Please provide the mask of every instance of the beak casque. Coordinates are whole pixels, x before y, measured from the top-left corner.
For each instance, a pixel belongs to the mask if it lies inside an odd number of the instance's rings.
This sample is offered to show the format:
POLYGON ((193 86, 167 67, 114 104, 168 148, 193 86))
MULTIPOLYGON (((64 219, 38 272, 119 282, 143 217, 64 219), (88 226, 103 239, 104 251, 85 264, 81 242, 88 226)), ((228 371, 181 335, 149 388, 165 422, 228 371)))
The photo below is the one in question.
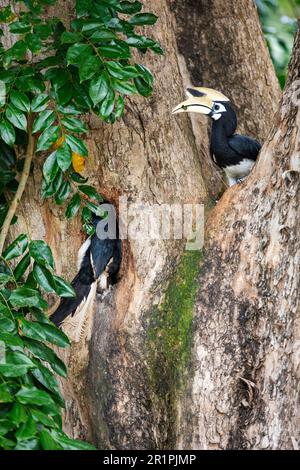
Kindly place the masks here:
POLYGON ((204 96, 212 100, 212 101, 229 102, 230 100, 222 93, 216 90, 210 88, 202 87, 189 87, 191 88, 187 88, 186 93, 188 97, 199 97, 204 96))
POLYGON ((213 107, 214 101, 229 102, 230 100, 224 95, 222 93, 210 88, 200 87, 191 87, 186 90, 186 92, 188 99, 181 103, 173 109, 172 114, 175 114, 183 112, 194 112, 209 115, 213 107))

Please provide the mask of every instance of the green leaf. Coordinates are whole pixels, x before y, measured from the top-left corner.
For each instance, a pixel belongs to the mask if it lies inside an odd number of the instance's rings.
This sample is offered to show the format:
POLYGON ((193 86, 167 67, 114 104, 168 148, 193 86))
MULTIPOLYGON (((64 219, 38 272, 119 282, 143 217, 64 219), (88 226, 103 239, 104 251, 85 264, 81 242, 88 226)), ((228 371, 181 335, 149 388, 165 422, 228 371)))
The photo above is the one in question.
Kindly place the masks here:
POLYGON ((101 67, 101 63, 99 58, 97 57, 92 55, 84 58, 80 61, 79 66, 79 72, 80 82, 91 79, 95 74, 96 73, 100 71, 101 67))
POLYGON ((21 260, 16 267, 14 271, 14 277, 17 282, 20 280, 25 273, 30 264, 30 256, 28 252, 21 260))
POLYGON ((124 59, 128 59, 132 56, 131 55, 128 45, 124 42, 119 42, 117 43, 112 45, 106 45, 100 46, 98 50, 101 55, 106 58, 114 59, 115 58, 124 59))
POLYGON ((116 119, 117 119, 123 116, 124 112, 124 101, 122 96, 119 96, 116 103, 115 108, 115 115, 116 119))
POLYGON ((7 49, 3 55, 3 64, 5 68, 9 68, 8 67, 14 59, 21 60, 23 60, 25 57, 27 49, 26 43, 22 40, 18 40, 20 41, 15 42, 13 46, 9 49, 7 49))
POLYGON ((8 364, 9 363, 17 365, 26 365, 29 367, 33 367, 35 366, 31 359, 25 354, 23 352, 19 351, 9 351, 6 356, 6 360, 8 364))
POLYGON ((134 79, 134 81, 136 88, 140 95, 147 97, 151 95, 152 93, 152 86, 147 83, 143 78, 139 77, 138 77, 134 79))
POLYGON ((115 91, 116 89, 119 93, 127 95, 135 94, 137 91, 137 90, 134 84, 130 82, 126 81, 124 81, 114 80, 113 84, 115 91))
POLYGON ((33 271, 33 275, 36 281, 46 292, 50 293, 55 292, 56 285, 53 276, 49 270, 43 266, 39 265, 35 263, 34 266, 33 271))
POLYGON ((120 80, 125 80, 131 78, 137 77, 140 74, 135 67, 131 66, 127 66, 121 65, 119 62, 109 61, 107 63, 106 61, 106 66, 111 76, 120 80))
POLYGON ((10 100, 13 105, 18 109, 21 111, 27 112, 27 114, 30 110, 30 101, 27 95, 24 93, 17 91, 13 91, 10 96, 10 100))
MULTIPOLYGON (((41 326, 46 337, 47 342, 48 342, 57 346, 60 347, 64 348, 70 345, 70 342, 67 336, 60 329, 55 326, 51 324, 47 324, 43 323, 41 326)), ((65 281, 62 281, 66 284, 65 288, 72 289, 65 281)))
POLYGON ((41 51, 43 45, 40 37, 36 34, 32 33, 28 33, 25 37, 25 41, 28 48, 33 54, 36 54, 41 51))
POLYGON ((79 174, 79 173, 74 172, 70 174, 70 176, 72 180, 73 181, 77 183, 82 184, 86 183, 88 180, 88 178, 86 178, 79 174))
MULTIPOLYGON (((0 284, 1 286, 6 285, 9 281, 13 280, 13 278, 10 274, 4 273, 0 273, 0 284)), ((1 322, 1 317, 0 320, 1 322)))
POLYGON ((21 377, 27 374, 28 370, 30 367, 28 365, 24 365, 4 364, 0 364, 0 372, 4 377, 11 378, 21 377))
POLYGON ((90 38, 91 40, 95 42, 106 41, 110 41, 116 39, 117 39, 117 37, 115 33, 108 29, 103 27, 98 29, 94 32, 90 38))
POLYGON ((138 1, 131 2, 129 1, 121 1, 119 5, 115 8, 119 11, 126 14, 133 14, 138 12, 141 11, 142 7, 142 3, 138 1))
POLYGON ((39 381, 44 387, 51 391, 54 395, 54 399, 60 407, 64 407, 64 401, 60 393, 59 387, 56 379, 52 372, 48 368, 43 365, 37 360, 35 360, 37 367, 31 371, 31 375, 35 377, 35 379, 39 381))
POLYGON ((95 199, 99 201, 102 199, 101 197, 97 192, 95 188, 89 185, 79 185, 78 188, 79 192, 80 191, 89 197, 95 199))
POLYGON ((16 394, 16 397, 19 403, 24 404, 30 404, 40 406, 46 406, 53 407, 54 405, 53 399, 50 397, 48 393, 38 389, 35 387, 31 387, 23 386, 20 391, 16 394))
POLYGON ((38 290, 38 286, 33 276, 33 274, 34 273, 30 272, 26 280, 25 284, 23 284, 24 287, 36 290, 38 290))
POLYGON ((0 340, 4 342, 7 345, 15 347, 23 347, 23 343, 21 339, 17 336, 12 334, 0 331, 0 340))
MULTIPOLYGON (((6 85, 5 83, 2 79, 1 83, 0 92, 0 106, 3 107, 5 106, 6 102, 6 92, 7 94, 6 85)), ((1 76, 1 71, 0 74, 1 76)), ((1 81, 1 77, 0 79, 1 81)))
POLYGON ((40 136, 37 143, 37 151, 41 151, 49 149, 58 139, 60 135, 60 131, 59 126, 52 126, 44 130, 44 131, 40 136))
POLYGON ((65 200, 69 197, 71 190, 71 186, 69 182, 67 181, 65 181, 61 186, 55 197, 55 201, 57 205, 59 205, 63 204, 65 200))
POLYGON ((39 264, 54 269, 54 261, 52 253, 50 247, 42 240, 34 240, 36 241, 31 241, 29 245, 29 252, 32 258, 39 264))
POLYGON ((154 25, 157 21, 158 17, 155 15, 151 13, 139 13, 130 18, 129 22, 130 24, 135 26, 146 25, 154 25))
POLYGON ((30 339, 25 338, 24 341, 26 346, 31 353, 35 356, 49 363, 54 371, 59 375, 65 378, 67 374, 66 367, 63 362, 54 352, 54 351, 44 344, 38 341, 30 339))
POLYGON ((89 90, 89 94, 91 99, 92 99, 94 106, 95 106, 102 101, 106 96, 108 92, 109 88, 109 83, 108 78, 106 73, 104 73, 98 77, 93 79, 91 82, 89 90))
POLYGON ((82 38, 82 34, 79 32, 73 32, 65 31, 61 36, 61 38, 60 39, 62 44, 71 44, 80 42, 80 41, 82 38))
POLYGON ((15 107, 14 106, 10 104, 7 108, 5 114, 7 118, 13 125, 19 129, 26 131, 27 131, 27 120, 25 115, 15 107))
POLYGON ((76 296, 76 294, 74 290, 70 284, 60 277, 55 275, 54 277, 56 284, 56 293, 61 297, 65 297, 67 298, 76 296))
POLYGON ((33 127, 32 132, 35 133, 42 131, 46 129, 50 126, 52 125, 56 118, 55 113, 51 110, 46 110, 41 112, 40 112, 33 124, 33 127))
POLYGON ((90 211, 96 215, 100 216, 101 214, 101 210, 99 206, 99 205, 96 204, 90 201, 86 201, 86 206, 90 211))
POLYGON ((88 443, 71 439, 61 432, 56 431, 52 430, 51 434, 57 443, 65 450, 96 450, 95 447, 88 443))
POLYGON ((7 261, 8 261, 17 257, 21 256, 26 250, 28 246, 28 239, 27 235, 23 234, 21 234, 21 235, 17 237, 15 241, 11 244, 9 246, 4 252, 3 254, 3 258, 7 261))
POLYGON ((100 109, 100 113, 102 117, 106 118, 110 116, 113 111, 114 107, 115 93, 111 90, 109 90, 109 92, 104 100, 101 105, 100 109))
POLYGON ((51 81, 52 86, 55 91, 56 91, 61 88, 65 85, 70 81, 70 77, 69 72, 67 69, 59 67, 55 67, 47 70, 45 74, 46 79, 51 81))
POLYGON ((36 112, 35 113, 43 111, 47 108, 49 101, 49 96, 45 94, 39 94, 32 100, 31 107, 32 112, 36 112))
POLYGON ((45 429, 43 429, 39 434, 40 443, 43 450, 59 450, 63 448, 53 439, 53 438, 50 433, 50 432, 45 429))
POLYGON ((11 124, 11 123, 4 119, 0 122, 0 132, 2 140, 8 145, 11 146, 13 146, 15 142, 16 138, 16 136, 14 128, 11 124))
POLYGON ((78 211, 80 207, 81 203, 81 199, 78 193, 77 193, 73 195, 73 196, 67 207, 65 214, 68 219, 74 217, 78 211))
POLYGON ((10 318, 4 318, 6 317, 1 318, 0 316, 0 329, 9 333, 13 333, 14 334, 17 332, 16 327, 15 321, 10 318))
POLYGON ((72 117, 67 117, 61 120, 61 124, 67 129, 72 132, 83 133, 87 132, 88 130, 86 124, 79 120, 79 119, 72 117))
POLYGON ((30 411, 30 412, 35 422, 40 423, 48 427, 58 428, 57 427, 57 425, 52 418, 41 411, 33 408, 31 406, 30 411))
POLYGON ((18 450, 39 450, 39 443, 38 439, 34 438, 30 439, 22 440, 20 440, 14 448, 13 450, 15 451, 18 450))
POLYGON ((11 294, 9 300, 13 307, 35 307, 43 309, 47 308, 47 303, 40 295, 36 290, 24 287, 21 287, 14 290, 11 294))
POLYGON ((16 434, 15 434, 18 440, 18 442, 23 440, 27 440, 32 438, 36 435, 37 431, 37 428, 35 423, 32 417, 30 416, 24 424, 17 430, 16 434))
MULTIPOLYGON (((7 383, 4 383, 0 384, 0 404, 2 403, 6 403, 13 402, 13 396, 12 396, 10 388, 7 383)), ((12 418, 11 421, 13 422, 12 418)))
POLYGON ((57 163, 60 168, 64 172, 71 166, 72 160, 72 154, 71 150, 69 146, 65 141, 64 143, 56 152, 56 157, 57 163))
POLYGON ((16 34, 23 34, 31 30, 31 25, 25 21, 15 21, 9 25, 9 29, 11 33, 16 34))
POLYGON ((57 90, 56 94, 57 96, 57 102, 59 106, 64 106, 69 103, 73 96, 74 90, 71 84, 69 83, 67 83, 67 84, 57 90))
POLYGON ((22 405, 16 402, 8 414, 8 418, 11 422, 17 426, 21 424, 26 422, 28 417, 26 410, 26 408, 22 405))
POLYGON ((92 48, 90 45, 82 43, 75 43, 74 45, 70 46, 67 52, 67 61, 68 65, 73 64, 77 64, 81 57, 86 57, 91 55, 92 53, 92 48))
POLYGON ((58 172, 59 168, 59 167, 57 159, 57 151, 55 151, 48 156, 43 166, 43 175, 47 183, 53 182, 58 172))
POLYGON ((40 341, 44 341, 46 340, 46 336, 44 332, 43 327, 37 322, 35 322, 29 321, 23 318, 21 318, 17 321, 19 322, 19 327, 21 331, 21 335, 28 338, 33 339, 40 341))
POLYGON ((56 193, 59 189, 63 181, 63 173, 60 168, 53 182, 53 188, 55 192, 56 193))
POLYGON ((92 8, 94 2, 91 0, 76 0, 76 12, 79 17, 83 16, 90 12, 92 8))
POLYGON ((83 141, 77 137, 76 137, 73 135, 67 135, 66 138, 66 142, 70 147, 73 152, 77 153, 82 156, 87 157, 88 155, 87 147, 83 141))
POLYGON ((17 85, 19 89, 27 93, 27 92, 34 93, 44 93, 45 89, 45 84, 43 80, 39 77, 30 77, 26 78, 26 77, 22 80, 21 76, 20 78, 17 82, 17 85))
POLYGON ((6 434, 14 428, 13 424, 7 419, 1 419, 0 417, 0 435, 4 435, 6 434))

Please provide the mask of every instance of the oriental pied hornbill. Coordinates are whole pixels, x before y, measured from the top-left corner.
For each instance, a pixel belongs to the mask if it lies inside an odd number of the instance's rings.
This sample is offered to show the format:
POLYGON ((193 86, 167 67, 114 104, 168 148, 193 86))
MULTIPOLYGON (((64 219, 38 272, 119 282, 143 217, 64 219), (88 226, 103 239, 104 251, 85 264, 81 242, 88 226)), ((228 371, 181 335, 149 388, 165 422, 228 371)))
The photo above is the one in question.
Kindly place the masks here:
MULTIPOLYGON (((84 242, 78 253, 78 272, 71 284, 76 294, 74 298, 62 298, 58 307, 54 313, 50 316, 51 321, 58 326, 66 326, 70 333, 72 339, 75 341, 79 340, 84 326, 87 313, 93 302, 97 290, 102 293, 107 290, 110 285, 116 284, 122 256, 121 249, 121 241, 118 237, 118 227, 116 227, 116 238, 99 238, 96 232, 84 242)), ((94 215, 92 221, 95 228, 97 231, 97 226, 103 219, 94 215)), ((103 229, 107 231, 107 227, 103 229)))
POLYGON ((230 103, 230 100, 223 94, 213 89, 201 87, 189 88, 186 91, 188 99, 173 109, 173 114, 184 112, 194 112, 208 115, 212 120, 212 126, 210 146, 210 152, 214 161, 225 173, 228 180, 229 187, 243 180, 250 172, 258 156, 261 146, 259 142, 249 137, 240 135, 235 133, 237 126, 237 119, 236 114, 230 103))

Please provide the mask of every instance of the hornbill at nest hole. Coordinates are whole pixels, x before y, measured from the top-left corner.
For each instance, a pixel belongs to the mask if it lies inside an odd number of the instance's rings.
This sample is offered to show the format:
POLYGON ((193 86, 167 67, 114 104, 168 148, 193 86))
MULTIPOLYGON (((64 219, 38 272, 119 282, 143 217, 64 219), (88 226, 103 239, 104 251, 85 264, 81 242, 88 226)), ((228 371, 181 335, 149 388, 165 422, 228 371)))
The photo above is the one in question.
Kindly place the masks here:
MULTIPOLYGON (((122 246, 118 231, 118 226, 116 226, 116 238, 99 238, 97 234, 97 225, 104 222, 103 218, 93 215, 92 221, 96 230, 94 234, 85 241, 78 252, 78 271, 71 284, 77 296, 70 298, 62 298, 58 307, 50 317, 50 320, 57 326, 63 326, 67 332, 74 341, 79 341, 83 331, 88 314, 88 310, 92 306, 97 290, 99 294, 107 292, 110 286, 117 283, 119 270, 122 256, 122 246)), ((101 226, 107 232, 109 222, 101 226)))
POLYGON ((235 112, 226 96, 219 92, 209 88, 196 87, 186 89, 188 99, 173 109, 172 114, 184 112, 194 112, 207 115, 213 120, 212 127, 210 145, 210 152, 214 161, 225 173, 230 186, 242 181, 250 172, 257 158, 261 148, 260 143, 249 137, 235 134, 237 127, 237 117, 235 112))

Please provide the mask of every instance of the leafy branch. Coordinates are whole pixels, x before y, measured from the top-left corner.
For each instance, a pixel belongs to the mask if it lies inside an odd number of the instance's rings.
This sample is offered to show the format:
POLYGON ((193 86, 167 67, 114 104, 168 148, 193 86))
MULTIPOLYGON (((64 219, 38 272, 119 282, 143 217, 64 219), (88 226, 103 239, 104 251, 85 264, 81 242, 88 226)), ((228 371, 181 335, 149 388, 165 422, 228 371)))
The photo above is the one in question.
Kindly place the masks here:
POLYGON ((0 364, 0 449, 90 449, 91 445, 70 439, 62 431, 61 410, 64 404, 55 375, 66 377, 65 365, 47 344, 66 348, 69 344, 68 338, 50 322, 46 313, 48 306, 46 299, 49 294, 65 297, 75 296, 75 292, 65 280, 55 274, 55 265, 50 247, 43 240, 29 240, 28 234, 21 234, 5 249, 10 226, 17 221, 17 208, 24 192, 31 172, 35 171, 37 158, 43 162, 41 197, 52 199, 55 204, 65 207, 65 218, 71 218, 80 213, 85 232, 91 236, 94 229, 91 223, 92 213, 98 213, 101 197, 84 174, 88 150, 83 138, 89 130, 83 119, 90 111, 105 123, 112 124, 123 116, 126 96, 138 94, 147 97, 152 94, 153 80, 151 72, 143 65, 134 60, 132 50, 138 50, 142 55, 149 50, 161 54, 163 50, 156 41, 141 34, 143 27, 155 24, 157 18, 153 13, 143 13, 140 1, 104 0, 78 0, 69 25, 65 25, 60 18, 42 18, 45 5, 55 4, 56 0, 16 0, 0 10, 0 21, 11 36, 10 47, 0 46, 0 325, 0 340, 5 344, 6 358, 0 364), (22 9, 15 8, 17 3, 22 3, 22 9))

